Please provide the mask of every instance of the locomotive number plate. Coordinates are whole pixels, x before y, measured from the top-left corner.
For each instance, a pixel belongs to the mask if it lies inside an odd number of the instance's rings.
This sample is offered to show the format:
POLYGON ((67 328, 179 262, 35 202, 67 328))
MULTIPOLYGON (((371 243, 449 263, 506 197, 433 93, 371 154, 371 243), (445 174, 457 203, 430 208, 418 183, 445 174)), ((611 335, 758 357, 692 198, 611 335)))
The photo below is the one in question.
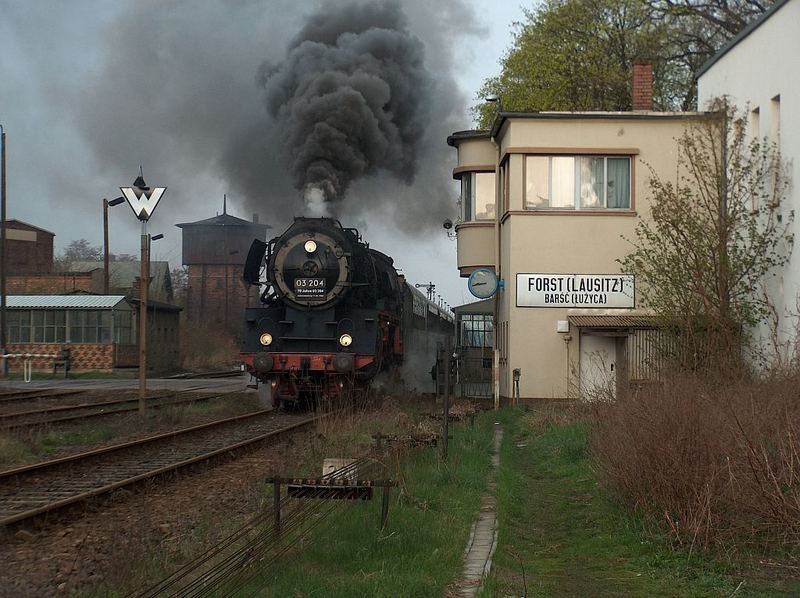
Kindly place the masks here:
POLYGON ((294 287, 295 295, 300 299, 324 299, 326 294, 325 283, 325 278, 296 278, 294 282, 294 287))

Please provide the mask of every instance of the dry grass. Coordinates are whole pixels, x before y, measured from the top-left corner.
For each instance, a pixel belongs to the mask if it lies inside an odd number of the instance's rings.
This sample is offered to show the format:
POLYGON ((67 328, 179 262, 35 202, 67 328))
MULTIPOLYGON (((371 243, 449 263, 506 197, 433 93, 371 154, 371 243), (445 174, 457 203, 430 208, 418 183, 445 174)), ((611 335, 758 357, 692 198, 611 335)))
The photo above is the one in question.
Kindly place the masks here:
POLYGON ((203 327, 185 325, 181 329, 182 364, 184 369, 201 371, 233 366, 239 363, 239 348, 233 336, 220 331, 213 331, 203 327))
POLYGON ((30 459, 30 451, 24 442, 17 437, 8 432, 4 431, 0 433, 0 466, 6 466, 26 461, 30 459))
POLYGON ((676 541, 689 547, 790 546, 800 541, 800 402, 798 398, 799 373, 755 381, 724 374, 710 375, 675 374, 667 377, 665 383, 631 392, 615 401, 595 401, 590 408, 593 413, 592 456, 605 484, 618 495, 667 528, 676 541))
POLYGON ((364 410, 347 407, 317 422, 315 434, 309 439, 304 454, 306 463, 321 470, 322 461, 326 458, 356 458, 366 453, 375 442, 372 436, 376 434, 407 434, 415 430, 417 425, 409 414, 401 409, 395 400, 387 399, 376 409, 364 410))

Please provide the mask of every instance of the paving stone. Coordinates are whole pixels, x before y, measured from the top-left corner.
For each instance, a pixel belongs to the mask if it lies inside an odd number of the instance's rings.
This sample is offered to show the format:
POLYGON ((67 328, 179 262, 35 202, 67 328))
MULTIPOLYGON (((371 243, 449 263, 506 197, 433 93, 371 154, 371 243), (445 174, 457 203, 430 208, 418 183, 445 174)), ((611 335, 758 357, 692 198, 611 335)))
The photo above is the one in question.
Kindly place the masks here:
MULTIPOLYGON (((461 588, 461 596, 475 596, 479 592, 484 574, 487 574, 490 564, 489 560, 495 545, 496 537, 496 529, 495 498, 489 494, 485 494, 482 498, 482 506, 473 525, 470 541, 467 547, 464 559, 464 567, 461 588)), ((494 475, 499 463, 499 450, 502 439, 503 432, 501 427, 495 428, 494 451, 491 460, 492 465, 487 486, 490 491, 495 489, 494 475)))

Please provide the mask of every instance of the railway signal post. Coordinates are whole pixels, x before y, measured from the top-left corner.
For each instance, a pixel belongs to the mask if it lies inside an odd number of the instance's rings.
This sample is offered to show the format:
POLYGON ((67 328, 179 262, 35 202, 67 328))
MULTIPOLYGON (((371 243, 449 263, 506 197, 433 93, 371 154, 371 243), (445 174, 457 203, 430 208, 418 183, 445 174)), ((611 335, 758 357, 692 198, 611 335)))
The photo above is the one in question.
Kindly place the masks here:
POLYGON ((147 222, 167 188, 152 188, 147 186, 143 178, 142 169, 140 165, 139 173, 132 187, 119 187, 122 193, 136 216, 142 222, 141 247, 141 268, 139 280, 140 299, 139 304, 139 410, 141 417, 145 415, 147 364, 146 348, 147 332, 147 304, 150 279, 149 264, 150 238, 147 232, 147 222))

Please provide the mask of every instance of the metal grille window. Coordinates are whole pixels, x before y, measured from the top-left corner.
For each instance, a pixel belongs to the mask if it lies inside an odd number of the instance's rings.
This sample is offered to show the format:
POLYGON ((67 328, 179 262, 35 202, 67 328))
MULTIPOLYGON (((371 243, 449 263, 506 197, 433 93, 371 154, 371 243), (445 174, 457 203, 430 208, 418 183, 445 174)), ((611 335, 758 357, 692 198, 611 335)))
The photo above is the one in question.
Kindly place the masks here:
POLYGON ((461 316, 460 331, 460 345, 464 347, 493 347, 493 319, 491 315, 475 314, 464 314, 461 316))

